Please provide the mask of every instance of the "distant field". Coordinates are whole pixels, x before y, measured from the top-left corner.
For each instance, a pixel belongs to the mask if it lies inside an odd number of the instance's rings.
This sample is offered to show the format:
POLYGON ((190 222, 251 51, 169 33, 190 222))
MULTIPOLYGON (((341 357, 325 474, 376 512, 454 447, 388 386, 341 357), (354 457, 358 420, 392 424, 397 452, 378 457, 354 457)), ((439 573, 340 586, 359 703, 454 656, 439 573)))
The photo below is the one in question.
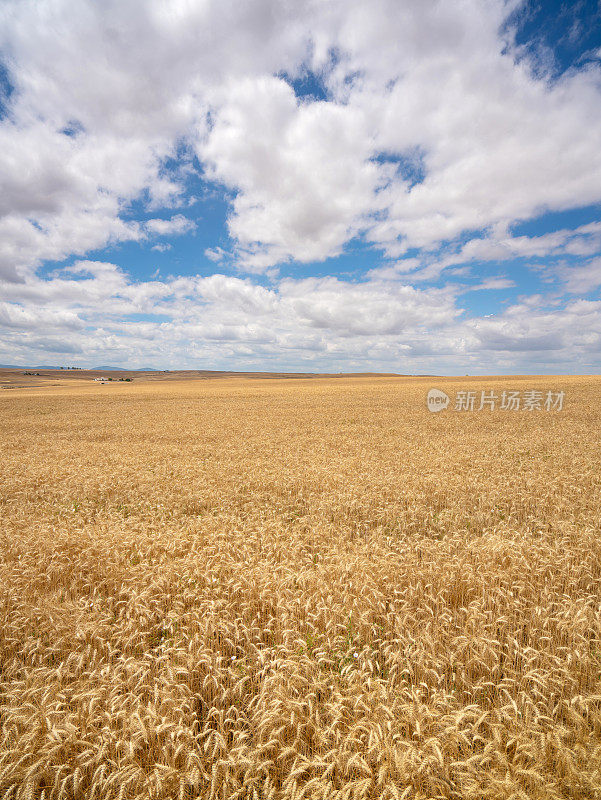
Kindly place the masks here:
POLYGON ((220 379, 97 384, 80 379, 0 391, 0 798, 282 800, 601 798, 601 377, 460 379, 349 378, 280 380, 220 379), (428 412, 424 398, 433 385, 453 396, 459 391, 564 390, 564 410, 428 412))
POLYGON ((0 368, 0 389, 30 388, 71 385, 73 381, 82 382, 89 382, 99 377, 110 378, 118 383, 121 378, 129 378, 138 382, 175 381, 200 379, 204 380, 229 378, 248 379, 310 379, 329 377, 344 378, 348 377, 367 376, 374 377, 374 373, 365 373, 348 376, 343 373, 325 376, 317 373, 293 373, 229 372, 205 370, 168 370, 162 371, 152 370, 148 371, 124 370, 91 370, 47 369, 35 368, 0 368))

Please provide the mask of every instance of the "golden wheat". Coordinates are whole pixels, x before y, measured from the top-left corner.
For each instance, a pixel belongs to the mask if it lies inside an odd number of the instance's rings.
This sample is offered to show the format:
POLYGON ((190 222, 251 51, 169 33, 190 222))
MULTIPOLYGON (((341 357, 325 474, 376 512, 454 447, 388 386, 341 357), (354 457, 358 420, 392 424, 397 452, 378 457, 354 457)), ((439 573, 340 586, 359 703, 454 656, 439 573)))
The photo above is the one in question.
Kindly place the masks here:
POLYGON ((219 800, 387 800, 441 798, 601 798, 601 378, 540 378, 434 382, 443 389, 539 388, 567 392, 563 412, 428 412, 424 402, 431 380, 373 378, 283 381, 224 380, 101 386, 79 383, 48 389, 15 390, 0 395, 3 452, 0 470, 0 798, 195 799, 219 800))

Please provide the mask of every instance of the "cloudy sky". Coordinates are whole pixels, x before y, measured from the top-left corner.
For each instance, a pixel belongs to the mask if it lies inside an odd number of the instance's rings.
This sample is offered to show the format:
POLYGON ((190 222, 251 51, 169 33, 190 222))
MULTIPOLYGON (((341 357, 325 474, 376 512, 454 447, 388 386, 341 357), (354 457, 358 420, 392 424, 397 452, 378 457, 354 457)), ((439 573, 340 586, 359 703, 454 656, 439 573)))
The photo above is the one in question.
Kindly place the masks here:
POLYGON ((601 372, 601 2, 594 0, 221 0, 0 0, 0 363, 253 370, 364 371, 459 374, 601 372))

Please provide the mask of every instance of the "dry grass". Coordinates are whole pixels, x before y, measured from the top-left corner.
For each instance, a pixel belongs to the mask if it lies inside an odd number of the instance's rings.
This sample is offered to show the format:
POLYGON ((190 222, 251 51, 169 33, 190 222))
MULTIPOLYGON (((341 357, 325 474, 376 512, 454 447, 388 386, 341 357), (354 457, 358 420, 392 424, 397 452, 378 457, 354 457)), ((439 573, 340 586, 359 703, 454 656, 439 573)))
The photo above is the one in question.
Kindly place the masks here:
MULTIPOLYGON (((230 381, 92 386, 5 392, 0 397, 3 454, 0 466, 0 798, 151 798, 395 800, 402 798, 601 798, 601 446, 601 378, 470 381, 469 388, 540 388, 567 391, 564 412, 427 413, 424 400, 431 380, 370 379, 284 382, 230 381)), ((435 382, 442 388, 467 388, 467 382, 435 382)))

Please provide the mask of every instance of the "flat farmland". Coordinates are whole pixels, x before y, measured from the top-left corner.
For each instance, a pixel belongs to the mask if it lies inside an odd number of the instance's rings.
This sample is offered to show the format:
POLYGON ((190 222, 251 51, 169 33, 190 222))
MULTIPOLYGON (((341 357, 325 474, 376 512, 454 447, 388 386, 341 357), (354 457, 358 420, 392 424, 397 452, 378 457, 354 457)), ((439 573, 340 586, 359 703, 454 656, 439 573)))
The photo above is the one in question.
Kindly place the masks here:
POLYGON ((0 797, 8 799, 155 798, 230 800, 383 800, 447 798, 601 798, 601 377, 429 379, 367 377, 284 380, 219 379, 97 384, 79 379, 0 391, 0 797), (454 411, 454 397, 461 391, 494 392, 564 391, 563 409, 454 411), (425 395, 432 385, 448 393, 453 402, 440 414, 427 411, 425 395))

